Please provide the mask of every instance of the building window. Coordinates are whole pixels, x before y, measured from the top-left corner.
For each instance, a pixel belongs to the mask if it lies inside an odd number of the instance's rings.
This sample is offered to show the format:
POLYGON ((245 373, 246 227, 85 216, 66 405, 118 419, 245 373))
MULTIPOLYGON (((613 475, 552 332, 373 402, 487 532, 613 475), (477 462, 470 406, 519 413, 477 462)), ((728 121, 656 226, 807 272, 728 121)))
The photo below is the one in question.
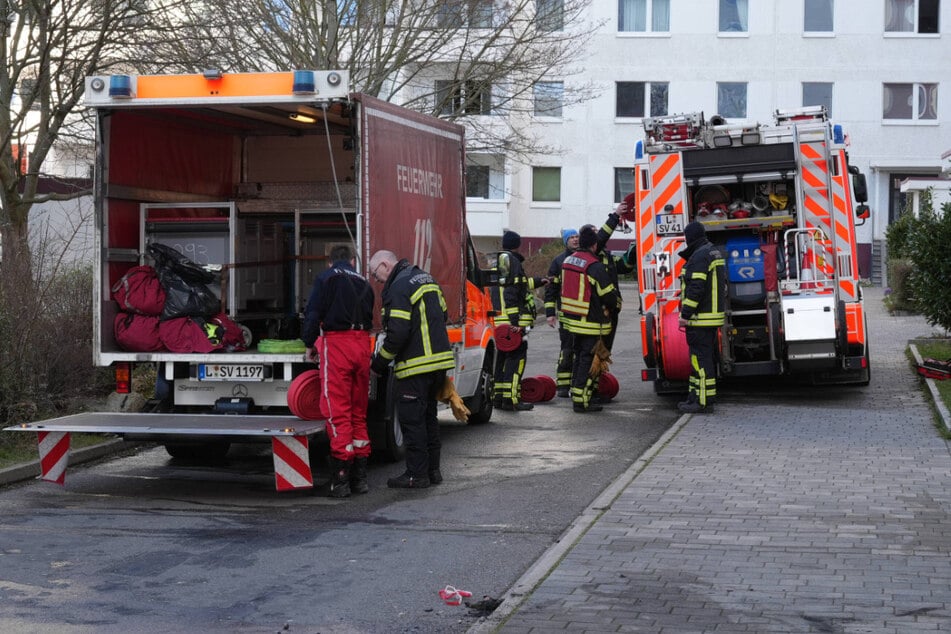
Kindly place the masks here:
POLYGON ((619 203, 623 201, 625 197, 634 191, 634 180, 633 167, 624 167, 622 168, 614 168, 614 202, 619 203))
POLYGON ((833 26, 834 0, 804 0, 804 23, 803 28, 805 32, 833 32, 833 26))
POLYGON ((435 83, 435 99, 438 114, 443 116, 462 115, 486 115, 491 114, 491 86, 478 81, 470 80, 466 81, 438 80, 435 83))
POLYGON ((623 32, 669 32, 670 13, 669 0, 618 0, 618 31, 623 32))
POLYGON ((505 185, 504 158, 495 155, 471 154, 467 156, 466 179, 466 197, 493 200, 501 200, 505 198, 505 185))
POLYGON ((357 2, 354 0, 339 0, 336 4, 338 25, 350 27, 357 25, 357 2))
POLYGON ((748 0, 719 0, 719 32, 748 32, 748 0))
POLYGON ((820 105, 825 107, 827 113, 831 118, 832 112, 832 102, 833 84, 830 82, 803 82, 802 87, 802 106, 811 106, 820 105))
POLYGON ((744 82, 717 82, 717 113, 726 118, 745 118, 747 115, 747 84, 744 82))
POLYGON ((938 84, 902 83, 884 84, 883 97, 883 119, 890 120, 937 120, 938 84))
POLYGON ((902 33, 938 34, 939 0, 885 0, 885 32, 902 33))
POLYGON ((532 198, 533 202, 560 202, 561 170, 559 167, 533 167, 533 183, 532 188, 533 194, 532 198))
POLYGON ((478 198, 489 199, 489 177, 490 167, 482 165, 468 165, 466 172, 466 196, 472 198, 478 198))
POLYGON ((663 116, 668 114, 667 108, 668 100, 668 82, 616 82, 616 117, 630 117, 663 116))
POLYGON ((561 117, 563 104, 563 82, 538 82, 533 86, 534 104, 534 112, 535 116, 553 117, 561 117))
POLYGON ((536 0, 536 27, 541 31, 561 31, 564 27, 564 0, 536 0))
POLYGON ((468 26, 474 28, 491 28, 493 21, 493 2, 489 0, 442 0, 437 8, 436 23, 439 28, 450 29, 462 28, 468 26))

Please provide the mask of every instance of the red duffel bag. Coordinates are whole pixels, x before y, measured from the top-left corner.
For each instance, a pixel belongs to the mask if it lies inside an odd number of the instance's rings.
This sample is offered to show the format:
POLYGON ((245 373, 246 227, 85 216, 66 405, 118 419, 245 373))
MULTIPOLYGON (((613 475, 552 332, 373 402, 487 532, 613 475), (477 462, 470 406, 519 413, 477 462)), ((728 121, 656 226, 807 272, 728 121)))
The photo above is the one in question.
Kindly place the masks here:
POLYGON ((161 351, 165 349, 160 336, 158 316, 150 316, 131 313, 117 313, 114 322, 114 333, 117 344, 125 351, 136 352, 148 352, 161 351))
POLYGON ((134 266, 111 288, 113 298, 119 305, 121 311, 156 316, 162 313, 166 298, 166 294, 161 284, 155 268, 149 266, 134 266))
POLYGON ((185 317, 179 317, 159 322, 159 331, 162 342, 169 351, 177 353, 208 353, 221 349, 221 327, 201 318, 185 317))

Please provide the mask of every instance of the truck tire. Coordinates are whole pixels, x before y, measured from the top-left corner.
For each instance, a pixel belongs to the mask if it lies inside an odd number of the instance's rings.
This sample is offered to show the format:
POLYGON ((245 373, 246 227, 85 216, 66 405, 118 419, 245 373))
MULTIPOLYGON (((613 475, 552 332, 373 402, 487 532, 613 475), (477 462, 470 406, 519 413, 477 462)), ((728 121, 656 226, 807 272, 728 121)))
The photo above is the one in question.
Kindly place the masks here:
POLYGON ((165 449, 170 456, 175 459, 191 463, 204 464, 220 462, 225 458, 230 448, 230 442, 224 441, 214 441, 212 442, 190 443, 165 443, 165 449))
POLYGON ((367 423, 371 444, 371 454, 374 458, 389 462, 397 462, 403 460, 405 456, 405 441, 399 423, 399 419, 394 396, 394 377, 390 372, 385 378, 381 377, 378 381, 383 388, 378 390, 377 398, 371 402, 367 414, 367 423))
POLYGON ((467 422, 473 425, 489 423, 493 412, 494 392, 494 361, 495 355, 494 350, 487 350, 485 355, 478 385, 475 394, 471 397, 464 399, 464 403, 471 412, 467 422))

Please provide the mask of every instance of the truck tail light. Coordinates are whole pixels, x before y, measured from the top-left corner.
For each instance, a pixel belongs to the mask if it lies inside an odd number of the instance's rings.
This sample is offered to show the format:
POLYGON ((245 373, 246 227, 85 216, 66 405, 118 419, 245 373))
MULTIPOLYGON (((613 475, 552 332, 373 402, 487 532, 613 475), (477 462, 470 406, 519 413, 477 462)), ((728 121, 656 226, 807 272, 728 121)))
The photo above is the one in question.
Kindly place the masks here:
POLYGON ((115 364, 116 393, 127 394, 131 392, 132 368, 131 363, 125 362, 115 364))

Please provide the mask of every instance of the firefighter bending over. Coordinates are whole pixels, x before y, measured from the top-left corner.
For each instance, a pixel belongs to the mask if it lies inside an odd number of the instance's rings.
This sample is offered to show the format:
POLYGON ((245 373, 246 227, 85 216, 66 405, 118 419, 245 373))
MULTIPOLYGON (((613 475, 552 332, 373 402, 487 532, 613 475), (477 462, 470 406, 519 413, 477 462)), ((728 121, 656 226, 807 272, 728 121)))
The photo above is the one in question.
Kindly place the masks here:
POLYGON ((691 364, 687 400, 678 404, 678 410, 687 413, 712 413, 716 392, 717 365, 716 360, 717 336, 718 329, 725 324, 726 277, 725 272, 725 261, 719 250, 707 239, 704 225, 694 220, 685 227, 686 248, 678 253, 686 261, 681 278, 681 305, 679 325, 685 329, 691 364))
POLYGON ((376 281, 383 284, 382 301, 384 340, 382 346, 371 361, 371 369, 377 376, 385 376, 389 364, 393 362, 396 406, 400 425, 406 444, 406 471, 401 475, 387 480, 389 488, 426 488, 443 480, 440 468, 441 442, 437 417, 437 396, 444 386, 447 371, 456 367, 446 326, 447 307, 442 291, 431 275, 389 251, 380 250, 371 257, 368 268, 376 281))

